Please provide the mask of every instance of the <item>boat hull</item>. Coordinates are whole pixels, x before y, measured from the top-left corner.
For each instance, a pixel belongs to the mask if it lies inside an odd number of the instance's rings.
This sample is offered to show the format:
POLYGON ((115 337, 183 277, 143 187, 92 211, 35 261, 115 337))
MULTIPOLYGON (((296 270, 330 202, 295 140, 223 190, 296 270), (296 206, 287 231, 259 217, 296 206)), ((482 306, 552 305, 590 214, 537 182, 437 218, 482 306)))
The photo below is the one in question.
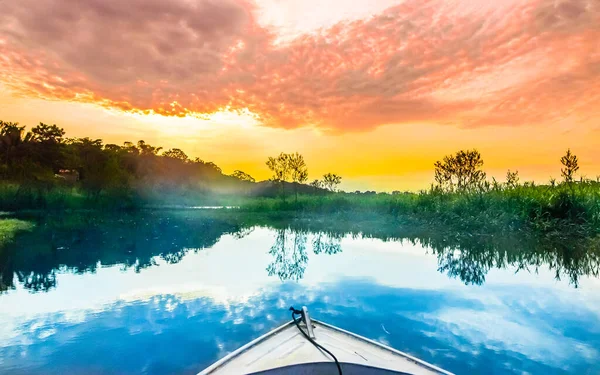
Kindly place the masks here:
MULTIPOLYGON (((327 354, 316 347, 301 334, 293 322, 289 322, 258 338, 231 353, 203 371, 198 375, 245 374, 267 374, 271 375, 290 374, 336 373, 335 364, 327 354)), ((452 375, 449 372, 402 352, 355 334, 316 320, 312 320, 315 341, 329 350, 337 357, 345 374, 411 374, 415 375, 430 374, 452 375)))

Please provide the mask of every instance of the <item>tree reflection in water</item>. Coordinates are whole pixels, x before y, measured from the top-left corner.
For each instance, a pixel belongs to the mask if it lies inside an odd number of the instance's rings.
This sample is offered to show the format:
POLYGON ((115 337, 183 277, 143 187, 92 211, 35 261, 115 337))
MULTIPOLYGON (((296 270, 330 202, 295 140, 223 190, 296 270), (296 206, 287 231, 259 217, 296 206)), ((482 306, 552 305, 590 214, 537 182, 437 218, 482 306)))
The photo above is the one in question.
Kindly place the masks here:
POLYGON ((306 247, 307 237, 305 232, 297 231, 287 228, 277 230, 276 239, 269 252, 273 257, 273 261, 268 265, 267 270, 269 276, 276 276, 283 280, 292 280, 297 281, 303 278, 308 258, 306 251, 306 247))
POLYGON ((571 285, 578 288, 580 277, 585 276, 599 277, 600 273, 600 237, 584 237, 566 232, 555 232, 540 236, 535 236, 531 234, 524 234, 517 237, 498 235, 480 235, 476 236, 464 233, 446 237, 438 235, 429 237, 413 238, 411 240, 431 248, 438 259, 438 271, 446 273, 449 277, 458 278, 467 285, 483 285, 487 274, 491 269, 505 269, 509 267, 515 268, 515 273, 524 271, 537 273, 542 266, 554 271, 556 280, 567 279, 571 285))
POLYGON ((319 232, 316 233, 312 242, 313 247, 313 251, 316 255, 323 253, 330 255, 339 253, 342 251, 341 244, 341 240, 343 237, 343 235, 338 233, 329 233, 319 232))
MULTIPOLYGON (((152 212, 140 214, 122 214, 115 220, 112 216, 93 214, 73 214, 39 219, 35 231, 20 233, 14 243, 0 246, 0 292, 15 288, 16 281, 31 292, 45 292, 55 287, 58 270, 76 273, 93 273, 101 265, 118 265, 124 270, 133 268, 136 272, 156 265, 159 258, 170 264, 178 263, 189 253, 213 246, 223 235, 228 234, 239 240, 251 234, 256 223, 252 221, 243 224, 234 218, 218 218, 186 212, 152 212)), ((353 223, 352 228, 344 227, 344 222, 319 222, 305 223, 296 220, 293 226, 280 221, 260 224, 275 230, 275 240, 269 251, 272 260, 266 269, 267 273, 282 280, 300 280, 304 277, 309 257, 307 245, 311 246, 313 255, 333 255, 342 252, 342 238, 349 236, 356 238, 376 238, 385 241, 408 241, 422 246, 437 257, 439 271, 466 284, 480 285, 485 283, 488 272, 493 269, 513 268, 518 272, 537 272, 542 266, 554 271, 556 280, 567 279, 571 285, 578 288, 581 276, 599 277, 600 273, 600 238, 571 233, 567 230, 557 230, 542 235, 528 232, 514 233, 471 233, 441 228, 405 227, 391 225, 353 223)))
POLYGON ((295 230, 288 227, 276 230, 276 239, 269 252, 273 257, 273 261, 268 265, 267 270, 269 276, 277 276, 280 280, 285 281, 290 280, 297 281, 303 278, 308 260, 308 255, 306 249, 307 239, 308 235, 313 236, 312 245, 312 249, 314 254, 318 255, 323 253, 329 255, 336 254, 342 251, 341 244, 341 240, 344 234, 336 233, 327 233, 323 232, 311 233, 301 230, 295 230))
POLYGON ((223 235, 241 232, 241 227, 234 223, 188 212, 143 212, 141 213, 120 213, 116 219, 111 215, 103 215, 96 213, 74 213, 30 218, 38 222, 34 231, 20 233, 12 243, 0 245, 0 293, 15 288, 15 281, 31 292, 44 292, 56 287, 56 274, 59 269, 77 274, 94 273, 99 266, 119 265, 122 270, 133 269, 138 273, 143 269, 157 265, 157 258, 171 264, 178 263, 190 252, 196 252, 204 248, 212 247, 223 235))
POLYGON ((336 254, 342 251, 341 240, 344 236, 380 238, 385 241, 399 241, 406 240, 431 250, 438 260, 438 271, 459 279, 467 285, 482 285, 491 269, 515 268, 516 272, 524 271, 537 273, 542 266, 554 271, 556 280, 566 278, 573 287, 579 287, 579 279, 583 276, 600 277, 600 238, 583 237, 563 231, 548 233, 542 236, 531 234, 510 235, 502 234, 476 234, 460 232, 428 231, 423 232, 406 230, 401 232, 383 234, 379 228, 376 235, 371 236, 366 232, 340 231, 314 232, 307 228, 295 229, 288 228, 277 230, 276 240, 269 252, 274 258, 267 270, 270 276, 276 275, 282 280, 299 280, 303 277, 308 259, 306 249, 307 235, 313 236, 312 245, 314 254, 336 254))

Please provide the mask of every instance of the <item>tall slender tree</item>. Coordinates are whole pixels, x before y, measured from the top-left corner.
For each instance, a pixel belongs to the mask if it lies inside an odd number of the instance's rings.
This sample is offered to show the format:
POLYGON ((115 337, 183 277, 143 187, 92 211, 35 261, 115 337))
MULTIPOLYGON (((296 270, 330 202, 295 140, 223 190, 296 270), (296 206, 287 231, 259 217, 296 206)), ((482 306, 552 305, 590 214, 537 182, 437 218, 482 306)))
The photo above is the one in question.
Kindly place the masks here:
POLYGON ((571 153, 570 149, 568 149, 565 155, 561 158, 561 162, 564 167, 565 168, 561 168, 561 174, 564 180, 564 182, 569 183, 573 182, 575 173, 579 170, 578 161, 577 156, 571 153))
POLYGON ((308 170, 303 156, 296 152, 296 153, 288 155, 288 160, 291 178, 294 188, 295 198, 296 204, 298 200, 298 185, 305 183, 308 179, 308 170))
POLYGON ((322 185, 327 189, 330 191, 335 192, 337 188, 337 186, 341 183, 342 177, 336 174, 332 173, 328 173, 323 176, 322 185))
POLYGON ((289 178, 291 170, 290 171, 289 155, 282 152, 279 156, 275 157, 269 157, 266 163, 267 167, 271 170, 272 174, 270 180, 279 185, 281 190, 282 198, 285 202, 285 189, 284 184, 289 178))

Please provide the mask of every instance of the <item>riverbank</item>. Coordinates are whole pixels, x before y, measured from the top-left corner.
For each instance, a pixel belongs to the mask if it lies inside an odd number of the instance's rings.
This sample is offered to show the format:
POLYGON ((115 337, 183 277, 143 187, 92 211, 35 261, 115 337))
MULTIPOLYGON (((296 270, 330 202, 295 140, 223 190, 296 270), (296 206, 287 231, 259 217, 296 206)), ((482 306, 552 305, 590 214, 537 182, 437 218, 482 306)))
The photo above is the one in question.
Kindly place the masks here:
POLYGON ((12 218, 6 218, 0 217, 0 249, 3 244, 7 243, 13 240, 18 233, 24 231, 31 231, 34 227, 34 223, 29 221, 12 218))
POLYGON ((373 194, 337 192, 289 197, 266 198, 223 195, 174 195, 152 196, 121 191, 104 192, 95 196, 86 195, 75 189, 54 188, 49 190, 14 188, 0 190, 0 208, 19 212, 28 210, 39 211, 66 212, 76 210, 93 210, 108 211, 152 209, 159 210, 227 207, 227 211, 236 211, 242 216, 254 216, 259 215, 286 218, 320 216, 326 221, 341 218, 349 223, 368 220, 372 217, 377 217, 377 221, 414 224, 441 225, 469 233, 485 233, 528 230, 543 233, 566 232, 590 236, 600 233, 600 183, 588 181, 586 182, 555 185, 520 185, 510 188, 494 188, 467 193, 450 193, 433 190, 427 192, 392 194, 383 193, 373 194))
POLYGON ((240 210, 248 212, 265 213, 283 212, 294 213, 315 213, 322 214, 343 213, 354 216, 377 213, 405 220, 415 220, 426 223, 448 225, 459 230, 484 232, 488 231, 528 229, 543 232, 561 231, 580 232, 584 234, 600 234, 600 185, 594 181, 574 184, 553 186, 519 186, 508 189, 494 189, 466 194, 430 192, 397 194, 375 194, 369 195, 341 193, 319 196, 301 196, 298 200, 264 199, 249 200, 241 204, 240 210))
POLYGON ((34 275, 36 281, 31 288, 43 290, 53 285, 50 269, 64 266, 79 272, 95 270, 100 265, 120 263, 139 270, 155 266, 158 258, 170 263, 179 263, 187 254, 199 252, 220 242, 221 238, 240 239, 267 228, 277 233, 274 246, 281 240, 294 247, 298 246, 312 248, 314 253, 338 253, 341 239, 367 238, 400 243, 407 241, 416 246, 424 246, 437 257, 439 270, 468 284, 482 284, 490 269, 512 267, 535 272, 543 263, 556 272, 556 278, 566 278, 576 287, 581 276, 597 276, 600 272, 600 235, 569 230, 556 230, 543 233, 522 228, 507 230, 487 227, 480 231, 457 230, 452 224, 428 223, 412 217, 396 217, 374 213, 358 215, 340 212, 325 215, 307 212, 288 214, 281 212, 262 213, 237 210, 144 210, 123 212, 116 216, 111 212, 77 211, 46 214, 42 212, 19 213, 17 219, 36 224, 34 230, 17 232, 16 238, 0 252, 0 276, 5 275, 4 285, 11 285, 12 273, 18 269, 20 275, 34 275))
POLYGON ((157 207, 228 206, 237 206, 243 197, 234 195, 214 194, 199 190, 181 189, 168 189, 162 190, 149 188, 131 189, 119 189, 105 190, 93 193, 77 187, 57 185, 24 185, 5 183, 0 183, 0 210, 9 211, 39 210, 56 211, 93 209, 106 211, 133 210, 142 208, 157 207))

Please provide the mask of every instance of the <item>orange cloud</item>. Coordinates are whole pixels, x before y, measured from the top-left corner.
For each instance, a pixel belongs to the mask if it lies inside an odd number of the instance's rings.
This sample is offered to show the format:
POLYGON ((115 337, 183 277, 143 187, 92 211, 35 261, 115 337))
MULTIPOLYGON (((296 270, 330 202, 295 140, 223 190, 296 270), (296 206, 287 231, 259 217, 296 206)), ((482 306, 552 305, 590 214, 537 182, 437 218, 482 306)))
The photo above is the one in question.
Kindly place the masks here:
POLYGON ((236 110, 249 109, 267 126, 291 128, 310 125, 337 131, 362 130, 382 125, 415 122, 455 123, 467 126, 512 125, 547 122, 568 117, 597 115, 600 108, 600 3, 596 0, 547 0, 505 1, 490 6, 488 1, 408 0, 368 19, 339 23, 279 44, 273 31, 257 22, 255 5, 244 0, 212 0, 188 1, 132 0, 125 3, 115 0, 24 0, 4 4, 4 11, 0 16, 0 81, 19 95, 90 102, 127 111, 152 112, 170 116, 213 113, 224 108, 236 110))

